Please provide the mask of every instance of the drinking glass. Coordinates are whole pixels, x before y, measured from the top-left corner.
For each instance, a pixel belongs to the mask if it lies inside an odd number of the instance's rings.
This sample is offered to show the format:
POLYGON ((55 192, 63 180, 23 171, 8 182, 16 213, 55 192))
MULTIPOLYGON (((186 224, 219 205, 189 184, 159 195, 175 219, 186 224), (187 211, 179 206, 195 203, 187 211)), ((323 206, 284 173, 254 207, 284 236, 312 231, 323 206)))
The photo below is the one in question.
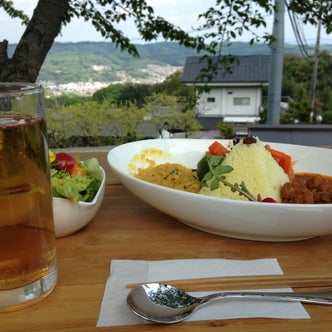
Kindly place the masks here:
POLYGON ((54 289, 57 279, 56 250, 51 190, 50 185, 50 173, 44 109, 44 93, 42 87, 36 84, 28 83, 0 83, 0 312, 14 311, 35 303, 43 299, 54 289))

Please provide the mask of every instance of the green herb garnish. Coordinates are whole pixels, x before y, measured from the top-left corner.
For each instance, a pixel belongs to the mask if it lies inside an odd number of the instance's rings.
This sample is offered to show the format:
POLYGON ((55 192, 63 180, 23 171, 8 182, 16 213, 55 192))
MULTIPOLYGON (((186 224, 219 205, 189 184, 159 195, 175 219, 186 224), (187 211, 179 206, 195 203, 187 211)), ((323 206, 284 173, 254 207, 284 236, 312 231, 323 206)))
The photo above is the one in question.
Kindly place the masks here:
POLYGON ((226 177, 224 174, 230 173, 233 169, 231 166, 222 164, 225 158, 222 156, 210 155, 206 155, 198 162, 197 169, 197 173, 198 177, 202 184, 202 186, 209 187, 211 191, 218 189, 220 181, 224 185, 230 187, 233 192, 237 192, 241 195, 245 196, 249 201, 258 201, 249 191, 244 182, 232 184, 226 181, 226 177))

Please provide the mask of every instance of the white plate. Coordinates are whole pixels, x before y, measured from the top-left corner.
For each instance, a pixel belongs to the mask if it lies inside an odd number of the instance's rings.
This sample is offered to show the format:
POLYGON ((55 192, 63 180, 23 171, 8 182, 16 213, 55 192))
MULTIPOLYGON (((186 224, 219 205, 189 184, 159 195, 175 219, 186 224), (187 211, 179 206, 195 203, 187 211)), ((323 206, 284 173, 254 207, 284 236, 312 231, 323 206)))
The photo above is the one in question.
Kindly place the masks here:
MULTIPOLYGON (((125 186, 142 200, 159 210, 178 219, 182 222, 197 229, 223 236, 242 239, 265 241, 295 241, 332 233, 332 204, 291 204, 254 202, 225 199, 186 192, 157 185, 138 179, 130 175, 128 167, 133 157, 145 149, 154 147, 165 152, 162 158, 156 157, 158 163, 171 162, 178 162, 189 167, 196 168, 198 162, 208 147, 215 140, 205 139, 154 139, 128 143, 114 148, 108 152, 108 162, 112 170, 125 186)), ((313 147, 265 142, 274 148, 291 155, 296 162, 294 168, 296 172, 311 172, 332 175, 332 150, 313 147)), ((219 140, 222 144, 227 144, 227 140, 219 140)))

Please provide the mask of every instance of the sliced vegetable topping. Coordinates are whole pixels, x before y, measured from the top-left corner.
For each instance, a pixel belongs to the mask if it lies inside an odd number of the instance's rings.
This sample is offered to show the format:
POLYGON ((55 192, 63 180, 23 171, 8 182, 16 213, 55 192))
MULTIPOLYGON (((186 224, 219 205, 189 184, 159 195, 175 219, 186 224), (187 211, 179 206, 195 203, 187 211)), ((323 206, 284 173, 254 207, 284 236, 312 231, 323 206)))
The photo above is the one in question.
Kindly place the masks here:
POLYGON ((224 158, 229 151, 229 150, 220 143, 217 140, 210 145, 208 149, 208 153, 212 155, 223 156, 224 158))
POLYGON ((295 178, 294 177, 294 173, 292 160, 291 156, 290 156, 283 152, 273 149, 268 145, 265 145, 265 149, 270 152, 272 156, 276 161, 279 165, 289 177, 291 179, 295 178))

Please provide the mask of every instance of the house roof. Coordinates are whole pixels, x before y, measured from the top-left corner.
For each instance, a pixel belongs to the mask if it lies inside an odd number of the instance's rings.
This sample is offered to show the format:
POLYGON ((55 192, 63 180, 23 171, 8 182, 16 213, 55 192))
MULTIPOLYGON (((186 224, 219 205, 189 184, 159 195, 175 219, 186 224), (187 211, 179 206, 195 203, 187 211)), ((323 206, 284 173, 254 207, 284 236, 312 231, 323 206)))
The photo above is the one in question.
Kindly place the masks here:
MULTIPOLYGON (((266 83, 269 81, 270 64, 270 55, 247 55, 243 56, 236 56, 239 62, 239 63, 236 62, 230 65, 232 73, 227 73, 225 69, 221 63, 219 63, 217 74, 213 76, 212 80, 209 82, 216 83, 253 83, 251 82, 266 83)), ((203 68, 207 68, 207 59, 202 60, 202 56, 190 56, 187 57, 183 72, 181 81, 184 83, 198 83, 197 78, 203 68)), ((215 64, 218 60, 218 56, 210 57, 215 64)))

